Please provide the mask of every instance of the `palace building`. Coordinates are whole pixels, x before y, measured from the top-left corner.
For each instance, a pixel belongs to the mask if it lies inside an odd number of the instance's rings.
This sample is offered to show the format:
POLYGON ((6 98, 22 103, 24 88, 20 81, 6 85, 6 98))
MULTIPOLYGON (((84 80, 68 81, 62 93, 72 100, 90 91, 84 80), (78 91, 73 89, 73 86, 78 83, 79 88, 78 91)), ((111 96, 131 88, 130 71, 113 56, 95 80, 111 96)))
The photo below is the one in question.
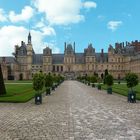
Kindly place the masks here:
POLYGON ((58 74, 59 73, 63 75, 68 78, 73 78, 80 75, 91 74, 97 73, 100 77, 102 73, 104 73, 105 69, 108 69, 109 73, 112 74, 115 79, 119 79, 117 77, 124 78, 125 74, 129 72, 131 72, 136 73, 139 77, 140 79, 140 41, 135 41, 123 43, 116 43, 114 48, 111 44, 110 46, 109 44, 108 53, 105 53, 103 49, 102 49, 100 53, 96 53, 94 48, 93 48, 92 44, 90 44, 84 49, 83 53, 79 53, 75 52, 75 42, 71 44, 64 43, 64 53, 60 54, 53 54, 51 49, 48 47, 44 48, 42 54, 36 54, 34 51, 32 44, 31 36, 30 32, 29 32, 27 45, 25 42, 21 41, 21 45, 20 46, 16 45, 15 48, 15 52, 13 53, 14 57, 0 57, 0 63, 2 68, 3 76, 5 80, 10 79, 16 80, 23 79, 25 80, 32 79, 33 74, 37 72, 41 71, 45 73, 49 73, 49 72, 58 74))

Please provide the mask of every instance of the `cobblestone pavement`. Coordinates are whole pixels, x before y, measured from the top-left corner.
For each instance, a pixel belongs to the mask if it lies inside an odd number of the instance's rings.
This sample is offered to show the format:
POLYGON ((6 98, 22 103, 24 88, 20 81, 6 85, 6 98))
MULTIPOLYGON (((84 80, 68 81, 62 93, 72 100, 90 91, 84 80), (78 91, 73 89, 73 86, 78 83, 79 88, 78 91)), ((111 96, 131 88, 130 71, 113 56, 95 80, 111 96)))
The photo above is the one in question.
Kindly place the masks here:
POLYGON ((27 103, 20 104, 6 103, 0 103, 0 140, 140 140, 140 101, 135 104, 127 103, 126 98, 115 94, 109 95, 104 91, 99 91, 96 89, 83 84, 76 81, 66 81, 55 91, 53 91, 51 96, 43 97, 43 105, 35 105, 33 100, 27 103))

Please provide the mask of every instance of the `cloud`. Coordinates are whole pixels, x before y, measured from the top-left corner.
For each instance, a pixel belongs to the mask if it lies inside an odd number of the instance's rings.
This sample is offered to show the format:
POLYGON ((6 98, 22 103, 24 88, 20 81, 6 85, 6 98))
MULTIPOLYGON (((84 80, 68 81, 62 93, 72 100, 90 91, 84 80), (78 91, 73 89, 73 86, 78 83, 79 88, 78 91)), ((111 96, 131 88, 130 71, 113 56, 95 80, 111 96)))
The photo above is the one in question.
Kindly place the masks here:
POLYGON ((33 5, 36 7, 39 12, 44 13, 45 13, 46 17, 46 20, 50 23, 48 24, 55 25, 67 25, 73 23, 79 23, 80 21, 84 21, 84 15, 80 14, 80 10, 83 8, 91 8, 96 7, 96 4, 94 2, 90 2, 90 1, 82 3, 81 0, 32 0, 33 5))
POLYGON ((39 22, 35 25, 35 28, 40 28, 45 26, 45 24, 41 21, 39 22))
POLYGON ((51 36, 55 36, 56 34, 56 33, 53 27, 48 26, 46 25, 41 21, 39 22, 35 25, 36 26, 32 28, 40 30, 43 34, 44 35, 51 36))
POLYGON ((96 8, 97 6, 98 5, 94 2, 90 1, 87 1, 83 3, 83 7, 88 9, 92 8, 96 8))
POLYGON ((4 10, 0 8, 0 22, 2 22, 7 21, 7 17, 4 10))
POLYGON ((56 5, 56 0, 36 0, 37 7, 40 12, 45 12, 46 16, 46 18, 49 22, 51 24, 66 25, 72 23, 77 23, 83 20, 84 20, 84 16, 79 14, 81 13, 80 12, 81 4, 80 0, 57 0, 57 4, 56 5))
POLYGON ((123 22, 121 21, 109 21, 107 25, 109 30, 110 29, 113 31, 115 31, 118 27, 122 25, 123 22))
POLYGON ((45 25, 44 21, 42 20, 36 24, 34 28, 33 26, 34 29, 39 29, 43 34, 44 35, 51 36, 55 36, 56 34, 56 33, 53 27, 52 27, 45 25))
POLYGON ((50 35, 48 36, 52 35, 56 35, 56 34, 55 30, 51 27, 45 27, 41 28, 41 30, 42 31, 44 35, 50 35))
MULTIPOLYGON (((0 30, 0 44, 1 44, 0 48, 1 52, 0 50, 0 56, 11 56, 12 52, 14 52, 14 45, 18 44, 19 46, 20 44, 20 42, 23 41, 27 43, 28 29, 25 28, 21 26, 20 27, 14 26, 3 26, 0 30)), ((41 47, 43 43, 42 44, 43 37, 42 33, 34 30, 31 30, 32 37, 32 41, 35 51, 40 51, 39 46, 41 47)))
POLYGON ((22 9, 21 14, 16 14, 14 11, 10 11, 9 16, 10 21, 13 22, 26 21, 28 20, 33 16, 34 12, 33 8, 29 6, 26 6, 22 9))
MULTIPOLYGON (((26 43, 27 43, 27 38, 29 31, 25 27, 19 26, 2 26, 4 27, 0 28, 0 39, 1 37, 0 42, 0 56, 11 56, 14 51, 14 46, 18 44, 19 46, 22 40, 23 41, 26 43)), ((45 45, 43 41, 45 36, 42 32, 34 30, 31 30, 32 41, 33 47, 36 53, 42 53, 43 51, 43 49, 45 45)), ((53 45, 53 42, 51 45, 54 50, 52 51, 57 52, 59 49, 53 45)))

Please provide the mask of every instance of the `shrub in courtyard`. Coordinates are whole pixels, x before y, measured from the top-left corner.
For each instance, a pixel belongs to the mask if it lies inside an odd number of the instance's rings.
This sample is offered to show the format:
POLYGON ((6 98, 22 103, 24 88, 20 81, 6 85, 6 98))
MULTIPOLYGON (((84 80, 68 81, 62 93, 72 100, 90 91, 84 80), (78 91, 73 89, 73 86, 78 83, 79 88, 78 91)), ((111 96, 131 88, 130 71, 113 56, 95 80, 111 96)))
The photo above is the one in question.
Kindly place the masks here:
POLYGON ((138 85, 139 80, 137 75, 134 73, 128 73, 125 78, 125 79, 127 83, 127 87, 131 89, 130 90, 128 93, 128 102, 136 102, 136 94, 133 90, 133 86, 134 88, 137 84, 138 85))
POLYGON ((42 97, 41 92, 44 86, 44 77, 43 73, 39 72, 41 73, 38 73, 34 74, 33 79, 33 89, 38 92, 35 94, 35 103, 38 104, 38 103, 41 104, 42 102, 42 97))
POLYGON ((105 82, 107 81, 105 81, 107 74, 108 76, 108 69, 105 69, 104 76, 104 81, 103 81, 105 85, 106 83, 105 82))
POLYGON ((6 91, 4 83, 2 71, 1 66, 0 64, 0 95, 2 95, 6 94, 6 91))
POLYGON ((101 90, 101 84, 99 84, 103 81, 102 80, 99 76, 97 79, 98 85, 97 86, 98 90, 101 90))
POLYGON ((52 73, 47 73, 49 74, 45 75, 44 82, 45 82, 46 94, 47 95, 51 93, 51 88, 53 85, 53 78, 51 74, 52 73))
POLYGON ((77 75, 77 80, 81 82, 82 82, 84 78, 82 77, 84 76, 79 75, 78 77, 77 75))
POLYGON ((56 77, 56 81, 57 85, 59 85, 61 80, 61 75, 59 73, 56 77))
POLYGON ((104 78, 104 74, 102 72, 101 77, 103 81, 104 78))
POLYGON ((64 77, 59 74, 58 75, 58 84, 60 84, 64 81, 64 77))
POLYGON ((52 79, 53 77, 53 81, 52 90, 56 90, 55 89, 57 86, 57 75, 55 74, 54 73, 52 79))
POLYGON ((95 87, 95 84, 93 83, 97 82, 97 77, 93 75, 93 76, 90 77, 90 82, 92 83, 92 87, 95 87))
POLYGON ((87 82, 90 87, 90 83, 91 77, 90 76, 87 76, 87 82))
POLYGON ((62 83, 65 79, 64 76, 61 76, 61 81, 62 83))
POLYGON ((120 76, 120 74, 118 77, 118 84, 120 84, 120 79, 121 81, 120 76))
POLYGON ((108 87, 107 89, 107 93, 112 94, 112 90, 113 80, 113 76, 109 74, 105 77, 105 82, 108 87))

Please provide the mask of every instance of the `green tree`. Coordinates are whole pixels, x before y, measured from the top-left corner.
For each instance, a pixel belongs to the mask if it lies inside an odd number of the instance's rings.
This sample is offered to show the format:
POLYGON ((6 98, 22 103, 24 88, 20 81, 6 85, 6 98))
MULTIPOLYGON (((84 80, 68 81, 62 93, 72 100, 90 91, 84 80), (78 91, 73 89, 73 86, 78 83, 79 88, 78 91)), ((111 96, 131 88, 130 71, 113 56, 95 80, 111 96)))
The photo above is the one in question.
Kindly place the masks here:
POLYGON ((102 78, 101 77, 97 77, 97 81, 99 85, 102 81, 102 78))
POLYGON ((54 84, 57 83, 57 77, 55 73, 53 75, 53 82, 54 84))
POLYGON ((104 84, 107 84, 105 82, 107 81, 105 81, 107 74, 108 76, 108 69, 105 69, 104 76, 104 84))
POLYGON ((104 73, 105 77, 108 75, 108 69, 105 69, 105 75, 104 73))
POLYGON ((61 74, 60 77, 60 82, 64 81, 64 78, 61 74))
POLYGON ((2 71, 1 66, 0 64, 0 95, 5 95, 6 93, 6 91, 4 83, 2 71))
POLYGON ((82 78, 79 74, 79 76, 77 76, 77 80, 80 81, 82 80, 82 78))
POLYGON ((44 74, 40 72, 41 73, 38 73, 34 74, 33 79, 33 89, 38 92, 39 95, 41 93, 39 92, 43 89, 44 85, 44 74))
POLYGON ((87 79, 87 81, 90 82, 91 78, 88 74, 87 79))
POLYGON ((125 79, 127 83, 127 87, 132 89, 131 90, 133 93, 133 86, 134 88, 137 84, 138 86, 139 81, 138 76, 134 73, 130 73, 126 74, 126 75, 125 79))
POLYGON ((109 74, 105 77, 105 81, 106 85, 111 86, 113 85, 113 76, 109 74))
POLYGON ((46 94, 47 95, 51 93, 51 88, 53 85, 53 78, 50 72, 49 74, 45 75, 45 80, 44 78, 45 82, 46 94))
POLYGON ((104 74, 102 72, 101 77, 103 81, 104 78, 104 74))
POLYGON ((93 75, 90 77, 90 82, 93 83, 97 82, 97 77, 93 75))
POLYGON ((64 80, 64 76, 63 78, 59 73, 57 77, 57 81, 59 84, 64 80))
POLYGON ((107 89, 107 93, 112 94, 112 90, 113 80, 113 76, 109 74, 105 77, 105 84, 109 87, 107 89))
POLYGON ((97 77, 94 75, 93 74, 90 78, 90 82, 92 83, 92 87, 95 87, 95 84, 93 83, 97 82, 97 77))
POLYGON ((98 77, 97 78, 98 85, 97 86, 100 91, 101 89, 101 84, 100 83, 102 82, 102 78, 98 77))
POLYGON ((56 80, 57 84, 59 84, 61 79, 60 77, 61 77, 59 73, 57 76, 56 74, 56 80))
POLYGON ((98 77, 98 73, 94 72, 94 76, 98 77))
POLYGON ((120 75, 118 75, 118 84, 120 84, 120 79, 121 81, 120 75))
POLYGON ((50 72, 49 74, 45 75, 45 87, 47 88, 48 87, 52 87, 53 83, 53 78, 50 72))

